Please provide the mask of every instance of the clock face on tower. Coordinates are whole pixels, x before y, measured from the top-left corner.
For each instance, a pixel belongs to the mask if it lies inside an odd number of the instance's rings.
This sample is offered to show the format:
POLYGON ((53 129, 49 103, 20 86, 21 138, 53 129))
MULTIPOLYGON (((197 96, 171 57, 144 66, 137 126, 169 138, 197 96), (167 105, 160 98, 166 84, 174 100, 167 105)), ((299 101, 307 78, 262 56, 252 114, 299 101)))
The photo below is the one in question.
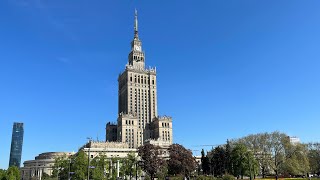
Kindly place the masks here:
POLYGON ((139 51, 141 51, 141 47, 140 46, 136 46, 135 45, 134 50, 139 51))

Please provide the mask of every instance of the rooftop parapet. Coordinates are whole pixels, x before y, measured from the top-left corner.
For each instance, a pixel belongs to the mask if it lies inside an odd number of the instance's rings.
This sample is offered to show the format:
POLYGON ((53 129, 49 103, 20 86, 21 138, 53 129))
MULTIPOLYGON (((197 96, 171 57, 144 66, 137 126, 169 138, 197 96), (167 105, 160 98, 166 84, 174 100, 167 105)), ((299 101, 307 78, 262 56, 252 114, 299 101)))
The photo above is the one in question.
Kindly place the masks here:
POLYGON ((137 66, 133 66, 129 64, 126 64, 126 70, 140 71, 141 73, 141 71, 147 73, 156 74, 156 67, 152 68, 153 67, 150 67, 147 69, 137 66))
POLYGON ((35 160, 44 159, 54 159, 58 157, 65 157, 63 156, 67 157, 72 155, 76 153, 72 152, 73 153, 69 152, 44 152, 46 153, 42 153, 35 157, 35 160))
POLYGON ((108 121, 107 126, 117 126, 117 123, 115 122, 109 122, 108 121))
POLYGON ((145 141, 146 144, 150 144, 162 147, 168 147, 173 144, 169 141, 165 141, 160 139, 148 139, 146 140, 145 141))
POLYGON ((80 149, 89 148, 129 148, 129 145, 127 143, 119 142, 112 142, 96 141, 90 141, 80 148, 80 149))
POLYGON ((122 118, 120 117, 125 118, 137 118, 137 114, 135 113, 119 113, 119 118, 122 118))
POLYGON ((155 120, 164 121, 172 121, 172 117, 164 115, 165 116, 159 116, 155 118, 155 120))

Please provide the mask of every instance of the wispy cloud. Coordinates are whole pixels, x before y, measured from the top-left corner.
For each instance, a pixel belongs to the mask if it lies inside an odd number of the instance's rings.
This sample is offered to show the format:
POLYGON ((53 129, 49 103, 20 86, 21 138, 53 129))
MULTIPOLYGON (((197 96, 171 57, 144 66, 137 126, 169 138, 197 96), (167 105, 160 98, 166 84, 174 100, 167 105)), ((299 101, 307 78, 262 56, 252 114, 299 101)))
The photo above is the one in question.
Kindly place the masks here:
POLYGON ((65 57, 58 57, 57 60, 62 63, 67 64, 71 64, 71 60, 69 58, 65 57))

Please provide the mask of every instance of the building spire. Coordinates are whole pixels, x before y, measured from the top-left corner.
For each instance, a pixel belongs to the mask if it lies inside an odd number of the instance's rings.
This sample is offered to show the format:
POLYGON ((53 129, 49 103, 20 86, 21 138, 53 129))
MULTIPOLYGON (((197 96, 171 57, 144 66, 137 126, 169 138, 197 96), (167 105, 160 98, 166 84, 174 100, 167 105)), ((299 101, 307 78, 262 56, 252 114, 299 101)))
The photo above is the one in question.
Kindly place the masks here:
POLYGON ((137 11, 135 8, 135 13, 134 28, 134 38, 138 38, 138 16, 137 11))

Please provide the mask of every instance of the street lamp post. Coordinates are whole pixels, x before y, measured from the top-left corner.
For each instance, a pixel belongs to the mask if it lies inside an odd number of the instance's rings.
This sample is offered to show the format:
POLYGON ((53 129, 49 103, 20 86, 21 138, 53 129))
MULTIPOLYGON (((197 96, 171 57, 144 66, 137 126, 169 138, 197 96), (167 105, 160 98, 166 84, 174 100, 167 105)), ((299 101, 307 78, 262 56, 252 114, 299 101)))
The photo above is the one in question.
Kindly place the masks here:
POLYGON ((250 176, 250 180, 252 180, 252 169, 251 164, 250 151, 248 151, 247 154, 248 161, 249 169, 250 176))
POLYGON ((138 179, 138 166, 142 167, 143 165, 143 161, 139 160, 136 162, 136 180, 138 179))
POLYGON ((87 175, 87 180, 91 179, 89 178, 90 174, 90 148, 89 146, 88 157, 88 165, 87 172, 88 170, 87 175))
POLYGON ((89 143, 88 156, 88 165, 87 172, 88 170, 87 175, 87 180, 90 180, 90 152, 91 142, 92 138, 87 138, 89 141, 88 145, 89 143))
POLYGON ((112 171, 113 166, 112 159, 110 161, 110 167, 109 170, 110 168, 109 174, 110 179, 111 178, 113 173, 113 169, 112 171))
POLYGON ((137 180, 138 174, 138 170, 137 165, 138 167, 138 160, 135 165, 136 165, 136 180, 137 180))
POLYGON ((120 166, 119 168, 120 164, 118 159, 117 162, 117 180, 120 176, 120 166))
POLYGON ((71 171, 70 173, 71 169, 71 158, 69 156, 69 169, 68 176, 68 180, 70 180, 70 175, 71 171))

